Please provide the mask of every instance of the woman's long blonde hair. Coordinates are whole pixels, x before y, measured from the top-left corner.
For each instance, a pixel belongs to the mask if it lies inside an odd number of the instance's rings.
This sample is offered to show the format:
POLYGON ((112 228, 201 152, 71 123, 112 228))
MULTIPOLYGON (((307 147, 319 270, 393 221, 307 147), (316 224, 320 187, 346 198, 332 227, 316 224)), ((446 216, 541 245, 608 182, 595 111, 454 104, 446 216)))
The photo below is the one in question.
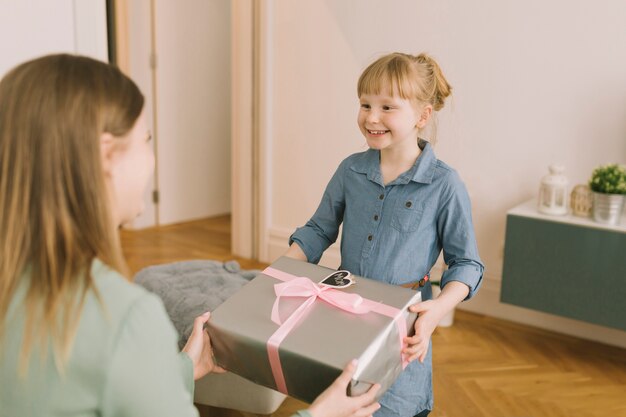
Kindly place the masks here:
POLYGON ((60 54, 42 57, 22 64, 10 71, 0 82, 0 349, 8 319, 8 308, 21 282, 26 279, 25 324, 20 363, 25 368, 33 348, 40 347, 43 356, 50 342, 57 368, 62 369, 69 356, 86 294, 95 288, 89 270, 95 257, 121 272, 125 273, 117 229, 113 222, 101 159, 100 137, 105 131, 119 138, 129 132, 142 111, 144 99, 136 85, 115 67, 86 57, 60 54))

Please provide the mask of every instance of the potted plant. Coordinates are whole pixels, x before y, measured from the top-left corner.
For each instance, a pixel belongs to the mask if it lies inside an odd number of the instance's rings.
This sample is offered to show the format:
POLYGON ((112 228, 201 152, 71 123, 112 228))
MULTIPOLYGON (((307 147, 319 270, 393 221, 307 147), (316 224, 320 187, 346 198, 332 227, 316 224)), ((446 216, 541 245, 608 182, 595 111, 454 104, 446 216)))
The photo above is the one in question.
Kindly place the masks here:
MULTIPOLYGON (((438 326, 443 327, 448 327, 453 324, 454 316, 454 309, 453 309, 443 317, 440 321, 438 326)), ((433 295, 433 299, 437 298, 441 292, 440 281, 432 280, 431 285, 433 295)))
POLYGON ((589 185, 593 193, 593 218, 596 222, 614 225, 619 223, 624 203, 624 195, 626 195, 626 167, 616 164, 609 164, 603 166, 597 167, 593 172, 589 181, 589 185))

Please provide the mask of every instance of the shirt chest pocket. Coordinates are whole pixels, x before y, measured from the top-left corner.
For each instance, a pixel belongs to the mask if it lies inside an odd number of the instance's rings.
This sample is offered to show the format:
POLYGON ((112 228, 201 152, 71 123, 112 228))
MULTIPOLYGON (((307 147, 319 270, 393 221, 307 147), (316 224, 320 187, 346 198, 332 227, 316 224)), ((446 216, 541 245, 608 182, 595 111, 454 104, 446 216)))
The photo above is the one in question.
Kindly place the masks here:
POLYGON ((424 202, 417 202, 411 199, 402 199, 398 201, 393 210, 392 221, 392 227, 401 232, 415 232, 418 228, 424 213, 424 202))

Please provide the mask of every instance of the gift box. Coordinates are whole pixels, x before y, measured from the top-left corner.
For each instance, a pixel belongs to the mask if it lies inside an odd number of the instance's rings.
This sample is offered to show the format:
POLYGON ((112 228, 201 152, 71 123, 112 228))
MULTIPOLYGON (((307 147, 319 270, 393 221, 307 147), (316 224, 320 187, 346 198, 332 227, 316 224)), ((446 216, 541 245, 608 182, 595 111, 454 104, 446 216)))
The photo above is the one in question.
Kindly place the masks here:
POLYGON ((358 395, 365 392, 375 383, 382 385, 378 397, 393 383, 407 362, 401 353, 403 336, 412 335, 416 314, 408 311, 409 306, 420 301, 420 292, 353 275, 354 285, 339 289, 329 288, 318 283, 334 271, 327 268, 289 258, 281 257, 212 312, 208 327, 216 362, 229 371, 257 383, 310 403, 336 379, 350 360, 358 359, 358 367, 348 388, 348 395, 358 395))

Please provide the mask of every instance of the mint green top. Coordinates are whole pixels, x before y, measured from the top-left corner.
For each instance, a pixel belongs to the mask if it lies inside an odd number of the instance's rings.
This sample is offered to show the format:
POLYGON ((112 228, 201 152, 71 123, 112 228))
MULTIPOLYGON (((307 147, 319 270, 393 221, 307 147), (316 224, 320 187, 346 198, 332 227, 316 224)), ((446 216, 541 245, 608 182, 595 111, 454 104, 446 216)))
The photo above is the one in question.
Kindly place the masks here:
MULTIPOLYGON (((106 308, 102 308, 92 292, 87 295, 70 358, 61 376, 57 371, 50 351, 45 362, 41 363, 37 349, 32 355, 27 375, 23 378, 18 377, 18 361, 25 316, 23 302, 27 285, 19 287, 9 307, 6 332, 0 350, 0 417, 41 417, 64 416, 81 417, 85 416, 116 417, 127 416, 176 417, 199 416, 193 404, 193 364, 187 354, 177 350, 177 334, 167 315, 161 300, 141 287, 131 283, 96 259, 91 270, 94 281, 106 308)), ((309 411, 300 411, 293 417, 311 417, 309 411)))
POLYGON ((189 357, 177 350, 177 335, 159 298, 140 287, 129 282, 96 259, 92 266, 92 276, 106 307, 106 313, 93 294, 88 294, 81 316, 72 352, 63 376, 57 372, 50 353, 43 364, 39 359, 39 350, 32 355, 26 378, 18 378, 18 358, 24 324, 23 300, 26 290, 26 284, 19 288, 9 308, 9 316, 0 359, 0 417, 55 416, 151 416, 198 416, 197 411, 192 402, 193 382, 193 366, 189 357))

